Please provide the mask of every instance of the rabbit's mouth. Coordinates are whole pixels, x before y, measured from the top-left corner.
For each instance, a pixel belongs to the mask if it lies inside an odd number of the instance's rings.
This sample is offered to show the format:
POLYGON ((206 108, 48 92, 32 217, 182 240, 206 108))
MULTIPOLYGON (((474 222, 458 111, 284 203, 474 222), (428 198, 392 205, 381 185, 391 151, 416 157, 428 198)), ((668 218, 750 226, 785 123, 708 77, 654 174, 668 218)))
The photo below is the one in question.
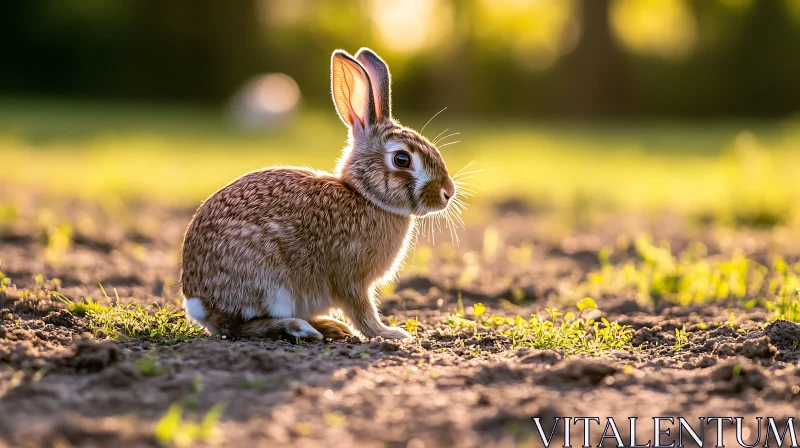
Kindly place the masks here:
MULTIPOLYGON (((462 197, 466 193, 460 185, 456 187, 457 182, 447 176, 444 181, 430 182, 423 188, 417 202, 417 207, 413 214, 417 217, 416 224, 417 228, 416 235, 422 236, 430 241, 434 241, 434 234, 440 231, 449 232, 453 244, 458 244, 459 240, 457 233, 457 228, 464 228, 464 223, 460 215, 467 206, 462 197)), ((466 190, 467 195, 471 194, 466 190)))
POLYGON ((432 181, 427 183, 422 189, 418 198, 418 212, 423 212, 417 214, 425 214, 437 212, 444 210, 450 205, 451 200, 456 194, 456 187, 452 180, 448 177, 443 181, 432 181))
POLYGON ((456 193, 454 184, 448 179, 449 182, 436 184, 432 182, 427 185, 423 189, 419 198, 417 210, 415 212, 416 215, 420 216, 443 211, 447 209, 456 193))
POLYGON ((441 205, 436 207, 419 207, 414 213, 414 215, 422 217, 427 215, 436 214, 444 211, 447 207, 446 205, 442 206, 441 205))

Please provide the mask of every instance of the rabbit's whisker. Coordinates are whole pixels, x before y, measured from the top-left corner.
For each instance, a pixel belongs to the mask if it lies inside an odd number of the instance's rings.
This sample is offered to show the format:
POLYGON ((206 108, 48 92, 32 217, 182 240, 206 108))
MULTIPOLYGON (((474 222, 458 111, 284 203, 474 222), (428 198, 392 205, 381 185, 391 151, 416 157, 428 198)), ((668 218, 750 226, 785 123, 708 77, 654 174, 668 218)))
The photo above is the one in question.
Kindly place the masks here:
POLYGON ((460 185, 456 184, 457 190, 462 193, 463 197, 470 197, 476 194, 476 192, 469 187, 463 186, 465 185, 460 185))
POLYGON ((459 198, 454 198, 453 205, 453 206, 458 208, 459 209, 459 213, 467 209, 468 207, 468 203, 466 203, 463 199, 459 198))
POLYGON ((419 132, 419 134, 423 134, 422 133, 428 124, 437 116, 445 110, 448 108, 446 107, 445 107, 431 117, 425 124, 419 132))
POLYGON ((475 192, 472 191, 468 189, 461 187, 461 195, 463 198, 467 198, 471 197, 475 195, 475 192))
POLYGON ((452 177, 454 180, 462 178, 464 176, 473 174, 477 174, 485 171, 485 169, 479 169, 475 170, 472 170, 458 173, 452 177))
POLYGON ((422 218, 422 229, 421 233, 423 237, 432 243, 435 243, 435 234, 433 226, 434 226, 433 219, 432 215, 427 215, 422 218))
POLYGON ((466 228, 465 227, 463 220, 460 215, 460 211, 454 210, 450 215, 450 220, 451 218, 452 222, 456 224, 462 228, 466 228))
POLYGON ((449 209, 445 215, 445 219, 446 219, 449 225, 451 235, 451 239, 452 243, 459 247, 460 241, 457 231, 458 221, 454 218, 458 215, 453 214, 449 209))
POLYGON ((474 190, 469 187, 466 187, 461 185, 457 185, 457 192, 456 196, 466 199, 476 195, 477 194, 474 190))
MULTIPOLYGON (((479 173, 474 173, 476 174, 465 175, 467 176, 461 176, 457 179, 452 179, 456 182, 463 182, 469 179, 476 177, 479 173)), ((473 184, 467 183, 463 183, 466 185, 472 185, 473 187, 477 187, 477 186, 473 184)), ((484 189, 479 187, 478 187, 482 190, 484 189)))
POLYGON ((461 186, 477 188, 478 189, 483 190, 483 188, 472 183, 468 182, 466 182, 464 178, 460 178, 458 179, 454 179, 454 184, 455 182, 456 186, 461 186))
POLYGON ((453 141, 455 142, 450 142, 440 146, 438 146, 439 149, 443 148, 443 147, 458 143, 460 143, 460 141, 453 141))
POLYGON ((450 130, 449 127, 441 132, 435 137, 431 140, 431 141, 434 145, 438 138, 446 132, 450 130))
POLYGON ((475 160, 472 160, 463 167, 457 172, 455 174, 456 176, 471 166, 475 163, 475 160))
POLYGON ((465 204, 458 202, 454 202, 452 206, 455 210, 459 213, 465 210, 466 210, 466 208, 465 204))
MULTIPOLYGON (((450 231, 451 241, 453 245, 459 246, 460 244, 460 240, 455 229, 455 227, 451 222, 449 228, 450 231)), ((449 223, 450 221, 450 217, 446 218, 449 223)))
POLYGON ((455 132, 444 136, 439 139, 434 141, 433 144, 435 145, 445 140, 450 137, 458 135, 460 135, 460 132, 455 132))
POLYGON ((459 204, 463 204, 465 203, 463 199, 462 198, 463 194, 457 194, 456 197, 453 198, 454 203, 459 204))

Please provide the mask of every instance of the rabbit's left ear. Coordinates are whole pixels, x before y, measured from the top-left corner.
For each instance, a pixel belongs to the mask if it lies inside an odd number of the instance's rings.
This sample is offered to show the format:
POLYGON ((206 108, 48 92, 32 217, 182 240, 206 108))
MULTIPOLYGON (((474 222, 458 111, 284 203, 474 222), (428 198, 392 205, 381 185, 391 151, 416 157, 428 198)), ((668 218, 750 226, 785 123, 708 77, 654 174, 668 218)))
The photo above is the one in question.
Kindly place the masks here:
POLYGON ((370 79, 364 67, 350 55, 341 50, 337 50, 332 54, 331 71, 332 93, 337 111, 340 117, 348 127, 352 128, 357 124, 361 127, 373 124, 376 120, 376 115, 370 79))
POLYGON ((364 47, 359 50, 355 56, 367 71, 372 84, 372 90, 374 102, 378 119, 385 118, 391 118, 391 76, 387 64, 374 52, 368 48, 364 47))

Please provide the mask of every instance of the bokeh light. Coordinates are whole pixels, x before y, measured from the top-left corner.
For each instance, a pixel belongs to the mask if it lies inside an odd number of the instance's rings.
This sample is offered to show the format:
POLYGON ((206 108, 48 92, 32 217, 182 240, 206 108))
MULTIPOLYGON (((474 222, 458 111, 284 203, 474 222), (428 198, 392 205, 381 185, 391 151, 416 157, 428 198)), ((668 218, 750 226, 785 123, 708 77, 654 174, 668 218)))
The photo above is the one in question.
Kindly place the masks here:
POLYGON ((280 73, 273 73, 255 77, 248 81, 236 95, 233 101, 233 116, 237 125, 244 128, 256 128, 272 126, 283 120, 299 106, 301 95, 300 90, 296 82, 290 76, 280 73))
POLYGON ((644 53, 651 53, 669 59, 678 59, 686 57, 697 43, 697 24, 684 0, 616 0, 611 4, 610 17, 615 34, 625 46, 637 52, 644 53))

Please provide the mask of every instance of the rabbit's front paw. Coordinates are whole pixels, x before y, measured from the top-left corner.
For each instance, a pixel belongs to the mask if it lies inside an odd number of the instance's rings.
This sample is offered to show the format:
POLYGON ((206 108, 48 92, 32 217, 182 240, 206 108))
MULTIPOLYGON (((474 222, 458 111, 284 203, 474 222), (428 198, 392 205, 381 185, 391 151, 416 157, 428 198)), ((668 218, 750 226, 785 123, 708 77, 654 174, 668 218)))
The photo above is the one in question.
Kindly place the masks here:
POLYGON ((409 341, 413 339, 412 335, 406 331, 396 327, 394 328, 387 328, 381 332, 378 336, 379 336, 385 339, 397 339, 409 341))

